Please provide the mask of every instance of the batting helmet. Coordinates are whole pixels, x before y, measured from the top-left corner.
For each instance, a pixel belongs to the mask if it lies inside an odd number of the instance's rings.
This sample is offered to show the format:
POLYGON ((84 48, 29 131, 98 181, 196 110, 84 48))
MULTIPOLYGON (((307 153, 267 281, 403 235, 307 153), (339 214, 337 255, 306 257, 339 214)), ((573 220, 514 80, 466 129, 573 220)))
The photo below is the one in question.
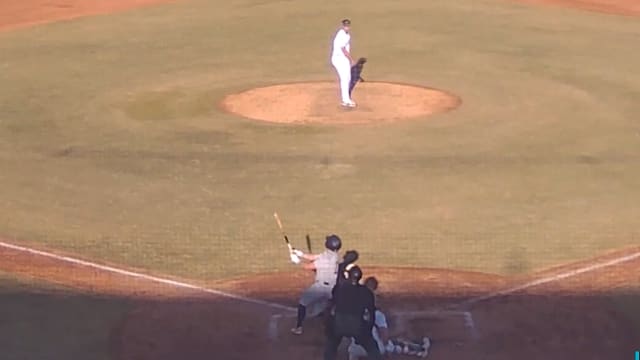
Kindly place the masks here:
POLYGON ((362 271, 358 265, 351 267, 348 271, 348 278, 351 283, 355 284, 359 282, 362 278, 363 274, 362 271))
POLYGON ((328 250, 336 251, 340 250, 342 244, 341 243, 341 239, 336 235, 330 235, 326 237, 325 246, 328 250))

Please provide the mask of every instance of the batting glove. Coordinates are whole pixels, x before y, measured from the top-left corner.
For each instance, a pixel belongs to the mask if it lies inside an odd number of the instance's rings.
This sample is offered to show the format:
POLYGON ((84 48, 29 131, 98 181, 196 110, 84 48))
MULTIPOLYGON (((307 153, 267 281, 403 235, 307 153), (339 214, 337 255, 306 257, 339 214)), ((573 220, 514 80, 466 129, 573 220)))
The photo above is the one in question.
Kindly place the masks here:
POLYGON ((290 253, 290 258, 291 262, 295 264, 299 264, 300 263, 300 259, 297 255, 292 253, 291 255, 290 253))

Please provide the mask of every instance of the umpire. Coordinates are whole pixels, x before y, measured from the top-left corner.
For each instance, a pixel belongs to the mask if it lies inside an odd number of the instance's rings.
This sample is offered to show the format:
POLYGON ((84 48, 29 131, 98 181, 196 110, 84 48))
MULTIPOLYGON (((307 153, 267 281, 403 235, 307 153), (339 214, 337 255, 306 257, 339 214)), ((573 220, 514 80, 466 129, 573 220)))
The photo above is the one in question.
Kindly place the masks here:
POLYGON ((333 288, 333 297, 331 313, 331 317, 327 323, 327 339, 324 352, 324 360, 336 360, 337 352, 343 337, 352 338, 367 351, 368 359, 378 360, 382 359, 380 351, 372 335, 372 329, 374 324, 375 304, 375 299, 372 291, 359 283, 363 275, 361 269, 357 266, 353 266, 348 270, 349 280, 333 288))

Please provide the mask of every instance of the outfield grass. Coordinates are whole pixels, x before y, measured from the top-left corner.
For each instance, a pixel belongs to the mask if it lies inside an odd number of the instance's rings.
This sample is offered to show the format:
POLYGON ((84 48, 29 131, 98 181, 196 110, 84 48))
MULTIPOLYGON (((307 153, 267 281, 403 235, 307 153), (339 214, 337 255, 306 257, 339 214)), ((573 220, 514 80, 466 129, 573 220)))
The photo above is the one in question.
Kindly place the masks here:
POLYGON ((640 24, 636 19, 550 8, 529 7, 498 1, 382 1, 329 3, 189 0, 115 15, 91 17, 0 34, 0 190, 0 233, 88 256, 186 276, 213 279, 243 273, 282 269, 289 266, 271 213, 277 209, 294 241, 300 241, 307 231, 317 240, 330 231, 344 236, 346 247, 360 249, 366 263, 462 268, 503 273, 520 272, 588 256, 602 250, 637 243, 640 213, 639 160, 640 75, 636 68, 640 61, 637 40, 640 24), (353 55, 368 57, 367 80, 409 82, 443 89, 460 95, 464 104, 454 112, 394 125, 357 127, 280 126, 248 121, 221 112, 216 104, 226 94, 259 85, 293 81, 334 79, 326 57, 335 23, 347 15, 354 21, 353 55))
POLYGON ((3 321, 0 327, 0 348, 2 348, 2 358, 8 360, 61 360, 72 359, 105 360, 110 359, 109 352, 110 331, 122 318, 130 306, 123 300, 81 294, 62 287, 27 279, 15 279, 12 274, 0 273, 0 310, 3 321))

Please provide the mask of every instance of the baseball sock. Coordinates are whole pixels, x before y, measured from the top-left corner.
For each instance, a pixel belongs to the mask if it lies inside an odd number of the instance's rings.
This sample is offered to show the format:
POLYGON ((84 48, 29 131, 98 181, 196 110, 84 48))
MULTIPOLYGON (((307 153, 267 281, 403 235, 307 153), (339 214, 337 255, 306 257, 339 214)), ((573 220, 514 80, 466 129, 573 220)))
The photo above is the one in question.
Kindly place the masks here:
POLYGON ((306 316, 306 307, 303 305, 299 304, 298 307, 297 319, 297 323, 296 327, 301 327, 304 320, 306 316))

